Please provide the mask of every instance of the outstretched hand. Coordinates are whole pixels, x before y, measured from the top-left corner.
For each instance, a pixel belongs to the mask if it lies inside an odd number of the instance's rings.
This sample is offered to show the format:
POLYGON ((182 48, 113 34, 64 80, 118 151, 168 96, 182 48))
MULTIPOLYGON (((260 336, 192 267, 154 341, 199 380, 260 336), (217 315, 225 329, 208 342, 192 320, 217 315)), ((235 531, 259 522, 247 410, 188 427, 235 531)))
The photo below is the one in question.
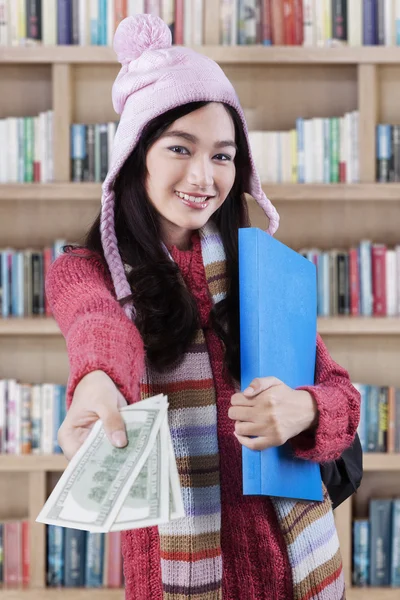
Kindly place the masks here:
POLYGON ((316 403, 312 395, 304 390, 294 390, 275 377, 255 378, 243 393, 237 393, 232 396, 228 417, 235 421, 235 434, 239 442, 250 449, 260 450, 270 447, 279 446, 304 431, 316 427, 318 416, 318 411, 316 403))

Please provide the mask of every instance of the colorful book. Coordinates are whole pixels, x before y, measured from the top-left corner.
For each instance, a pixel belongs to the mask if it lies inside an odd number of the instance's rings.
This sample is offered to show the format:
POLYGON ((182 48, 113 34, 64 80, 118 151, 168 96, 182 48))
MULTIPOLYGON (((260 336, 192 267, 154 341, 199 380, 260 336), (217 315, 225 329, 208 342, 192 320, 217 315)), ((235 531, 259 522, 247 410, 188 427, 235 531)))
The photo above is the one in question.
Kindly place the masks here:
MULTIPOLYGON (((239 257, 241 386, 244 390, 254 378, 272 376, 276 377, 292 388, 314 384, 316 349, 316 328, 317 306, 316 275, 315 265, 268 234, 256 228, 239 229, 239 257)), ((243 491, 245 495, 258 494, 308 500, 322 500, 322 487, 319 465, 294 456, 289 442, 281 446, 254 452, 243 446, 243 491)))

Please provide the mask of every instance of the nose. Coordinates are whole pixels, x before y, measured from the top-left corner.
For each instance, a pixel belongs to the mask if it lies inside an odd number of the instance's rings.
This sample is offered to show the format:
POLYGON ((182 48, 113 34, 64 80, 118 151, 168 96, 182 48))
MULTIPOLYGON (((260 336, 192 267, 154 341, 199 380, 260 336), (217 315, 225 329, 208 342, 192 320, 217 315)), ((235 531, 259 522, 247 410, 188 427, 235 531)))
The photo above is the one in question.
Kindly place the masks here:
POLYGON ((214 183, 213 165, 209 158, 210 157, 205 157, 197 156, 199 157, 194 157, 192 161, 190 161, 190 166, 187 178, 189 184, 205 190, 209 189, 214 183))

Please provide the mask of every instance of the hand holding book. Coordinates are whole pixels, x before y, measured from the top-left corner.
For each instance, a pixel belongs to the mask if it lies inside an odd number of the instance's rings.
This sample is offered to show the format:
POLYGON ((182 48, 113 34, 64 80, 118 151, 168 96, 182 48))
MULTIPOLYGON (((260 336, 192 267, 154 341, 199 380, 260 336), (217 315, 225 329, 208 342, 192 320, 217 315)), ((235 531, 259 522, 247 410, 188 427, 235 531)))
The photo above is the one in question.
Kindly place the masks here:
POLYGON ((237 393, 232 396, 229 417, 235 421, 235 435, 241 444, 252 450, 262 450, 266 448, 280 446, 297 435, 316 426, 318 417, 316 401, 308 391, 293 389, 275 377, 261 377, 253 380, 248 388, 242 393, 237 393))

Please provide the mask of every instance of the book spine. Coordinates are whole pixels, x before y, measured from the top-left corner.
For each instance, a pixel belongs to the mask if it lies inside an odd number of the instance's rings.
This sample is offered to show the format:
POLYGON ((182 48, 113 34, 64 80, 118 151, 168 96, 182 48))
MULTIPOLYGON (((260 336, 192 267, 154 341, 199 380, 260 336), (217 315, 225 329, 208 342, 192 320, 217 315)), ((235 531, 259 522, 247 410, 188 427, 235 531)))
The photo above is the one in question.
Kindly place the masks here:
POLYGON ((392 536, 391 559, 391 569, 390 579, 392 587, 400 587, 400 499, 398 498, 393 500, 392 513, 392 536))
POLYGON ((379 415, 379 391, 377 386, 369 386, 368 392, 367 419, 367 430, 368 448, 368 452, 377 452, 378 447, 379 415))
POLYGON ((107 585, 110 588, 119 588, 122 584, 122 564, 121 541, 121 532, 111 532, 107 534, 108 541, 108 556, 106 557, 107 585))
POLYGON ((371 251, 372 279, 373 307, 373 316, 386 316, 386 246, 382 244, 373 244, 371 251))
POLYGON ((353 522, 353 585, 357 587, 366 587, 369 583, 369 523, 367 519, 360 519, 353 522))
POLYGON ((99 0, 98 17, 98 44, 102 46, 107 46, 107 0, 99 0))
POLYGON ((347 0, 332 0, 332 36, 334 40, 342 41, 343 42, 347 41, 347 0))
POLYGON ((185 12, 184 0, 175 0, 175 6, 174 13, 175 11, 174 32, 174 43, 177 45, 184 45, 184 10, 185 12))
POLYGON ((283 15, 284 37, 284 41, 285 45, 295 45, 295 34, 294 11, 294 5, 293 0, 283 0, 283 15))
POLYGON ((108 167, 108 124, 101 124, 99 130, 100 152, 100 178, 103 182, 107 175, 108 167))
POLYGON ((264 46, 268 46, 272 45, 272 31, 271 0, 261 0, 261 42, 264 46))
POLYGON ((31 454, 32 446, 32 439, 31 416, 31 385, 21 385, 21 450, 21 454, 31 454))
POLYGON ((64 553, 65 551, 64 564, 64 583, 65 587, 84 587, 85 563, 86 531, 66 528, 65 531, 64 553))
POLYGON ((281 0, 271 0, 271 13, 272 35, 272 39, 273 45, 284 45, 284 24, 283 5, 281 0))
MULTIPOLYGON (((121 21, 127 17, 127 15, 128 5, 127 0, 115 0, 115 15, 114 30, 116 30, 121 21)), ((162 12, 162 17, 164 21, 164 15, 162 12)))
MULTIPOLYGON (((241 240, 245 238, 246 233, 246 229, 239 229, 239 266, 240 290, 246 290, 246 294, 241 294, 240 299, 241 311, 250 315, 255 314, 250 305, 251 303, 250 299, 257 297, 258 293, 257 267, 251 257, 255 257, 258 253, 257 246, 258 242, 256 236, 249 236, 247 243, 248 255, 240 252, 241 245, 240 244, 241 240)), ((243 446, 242 449, 243 493, 246 495, 256 495, 261 494, 261 451, 251 450, 243 446)), ((240 339, 241 347, 247 348, 247 353, 241 352, 241 386, 243 391, 250 384, 252 379, 245 375, 254 371, 254 365, 259 365, 259 358, 257 349, 259 345, 254 343, 254 335, 257 335, 257 327, 253 328, 249 326, 244 327, 241 322, 240 331, 240 339)))
POLYGON ((47 585, 50 587, 60 587, 64 585, 64 546, 65 530, 62 526, 47 525, 47 585))
POLYGON ((304 39, 303 13, 303 0, 293 0, 294 23, 295 39, 295 44, 300 46, 303 45, 304 39))
POLYGON ((4 523, 4 583, 9 588, 14 588, 19 587, 22 583, 22 552, 21 543, 22 539, 21 530, 21 522, 16 521, 4 523))
POLYGON ((360 241, 359 250, 360 274, 360 286, 361 312, 362 316, 372 316, 373 308, 372 283, 371 251, 371 242, 367 240, 360 241))
POLYGON ((30 553, 30 524, 28 520, 24 520, 21 524, 21 532, 22 568, 22 584, 24 588, 28 588, 30 583, 30 570, 31 566, 30 553))
POLYGON ((387 316, 397 316, 397 292, 396 269, 396 251, 391 249, 386 251, 386 312, 387 316))
POLYGON ((338 117, 334 117, 330 119, 330 134, 331 150, 330 154, 331 158, 331 170, 330 183, 339 183, 339 159, 340 137, 340 122, 338 117))
POLYGON ((57 11, 57 43, 60 45, 70 45, 72 41, 72 0, 58 0, 57 11))
POLYGON ((384 0, 380 0, 377 4, 376 15, 377 13, 377 45, 385 45, 385 9, 384 0))
POLYGON ((357 248, 351 248, 349 252, 349 268, 350 290, 350 314, 353 316, 360 316, 360 291, 359 268, 359 264, 358 253, 357 248))
POLYGON ((85 583, 86 587, 95 588, 102 587, 103 581, 103 569, 104 547, 104 533, 90 533, 88 532, 86 536, 85 575, 85 583))
POLYGON ((27 32, 27 39, 38 42, 42 40, 42 23, 41 12, 42 8, 41 4, 41 0, 27 0, 26 5, 27 32))
POLYGON ((379 408, 378 406, 379 413, 378 441, 377 450, 378 452, 383 453, 387 452, 387 444, 388 422, 388 391, 386 387, 379 387, 379 408))
POLYGON ((42 386, 38 384, 34 384, 32 388, 31 409, 31 416, 32 438, 32 454, 36 455, 41 453, 42 425, 42 386))
POLYGON ((370 522, 371 532, 370 536, 371 544, 371 561, 370 582, 371 586, 377 586, 382 587, 390 585, 390 571, 391 519, 391 514, 392 504, 391 500, 374 500, 370 501, 370 522))
POLYGON ((395 453, 400 452, 400 389, 395 388, 395 393, 395 453))
POLYGON ((86 136, 85 125, 81 124, 71 124, 71 178, 73 182, 80 182, 84 181, 84 164, 86 156, 86 136))
POLYGON ((53 441, 54 437, 53 428, 54 393, 54 386, 51 384, 43 384, 42 389, 42 432, 41 449, 43 454, 53 454, 53 441))
POLYGON ((363 0, 351 0, 348 3, 348 42, 351 47, 358 47, 362 45, 362 16, 363 0))
POLYGON ((8 9, 8 4, 7 0, 0 0, 0 46, 7 46, 11 45, 9 37, 9 22, 10 16, 8 9))
POLYGON ((396 423, 396 402, 395 389, 392 385, 388 389, 388 399, 387 403, 388 407, 388 414, 387 418, 388 420, 387 443, 387 453, 395 453, 396 423))
POLYGON ((383 183, 389 182, 389 172, 392 153, 391 144, 391 125, 378 124, 377 129, 377 176, 378 182, 383 183))
POLYGON ((309 47, 314 46, 316 41, 316 37, 315 14, 313 0, 303 0, 303 45, 309 47))
POLYGON ((376 0, 363 0, 363 8, 362 12, 363 16, 363 45, 377 45, 377 4, 376 0))
POLYGON ((74 45, 79 45, 80 41, 80 6, 82 3, 78 0, 72 0, 71 13, 71 43, 74 45))

